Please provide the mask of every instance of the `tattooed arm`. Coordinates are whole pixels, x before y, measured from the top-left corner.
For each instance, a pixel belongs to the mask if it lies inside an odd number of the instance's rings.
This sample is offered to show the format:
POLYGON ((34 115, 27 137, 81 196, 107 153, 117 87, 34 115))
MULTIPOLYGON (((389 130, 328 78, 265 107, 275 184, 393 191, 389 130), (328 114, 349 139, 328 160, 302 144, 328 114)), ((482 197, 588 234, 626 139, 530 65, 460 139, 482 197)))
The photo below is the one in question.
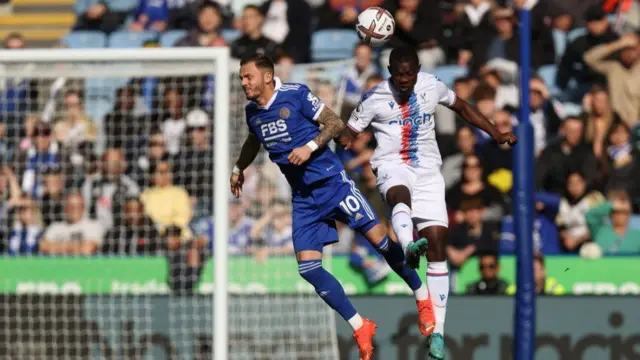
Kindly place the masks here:
POLYGON ((345 127, 344 122, 332 110, 325 106, 319 115, 317 121, 324 126, 323 127, 320 133, 316 138, 305 145, 294 150, 289 154, 288 159, 293 165, 302 165, 310 158, 312 153, 319 148, 327 145, 328 142, 339 135, 345 127))

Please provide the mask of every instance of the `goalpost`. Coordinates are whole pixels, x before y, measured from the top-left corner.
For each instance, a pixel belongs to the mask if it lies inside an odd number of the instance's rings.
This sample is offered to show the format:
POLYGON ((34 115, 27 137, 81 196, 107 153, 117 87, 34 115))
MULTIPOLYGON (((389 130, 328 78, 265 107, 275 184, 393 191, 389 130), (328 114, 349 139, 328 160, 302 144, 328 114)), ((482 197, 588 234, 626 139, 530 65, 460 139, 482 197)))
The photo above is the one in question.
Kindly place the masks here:
MULTIPOLYGON (((327 307, 298 275, 294 257, 273 239, 286 239, 289 207, 286 183, 264 154, 248 170, 242 202, 229 199, 229 174, 247 133, 244 117, 245 98, 227 48, 172 48, 164 49, 56 49, 0 51, 0 118, 0 147, 3 169, 0 175, 0 230, 3 239, 0 266, 0 353, 26 360, 47 358, 66 359, 338 359, 333 310, 327 307), (260 220, 269 224, 256 230, 260 220)), ((299 80, 328 83, 322 74, 334 74, 329 64, 295 67, 299 80)), ((340 104, 341 94, 337 85, 334 104, 340 104)))

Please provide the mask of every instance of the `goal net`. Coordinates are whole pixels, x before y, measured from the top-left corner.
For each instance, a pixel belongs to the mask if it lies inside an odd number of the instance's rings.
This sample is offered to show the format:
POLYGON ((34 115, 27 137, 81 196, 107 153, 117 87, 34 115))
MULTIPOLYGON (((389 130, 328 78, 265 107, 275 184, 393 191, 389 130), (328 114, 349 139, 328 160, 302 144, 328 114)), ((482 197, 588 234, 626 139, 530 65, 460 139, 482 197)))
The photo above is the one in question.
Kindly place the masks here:
MULTIPOLYGON (((247 171, 243 199, 233 200, 228 194, 228 176, 247 133, 244 117, 245 98, 237 78, 237 64, 229 63, 226 49, 141 49, 119 52, 112 50, 39 50, 3 53, 0 68, 0 156, 3 164, 0 174, 0 274, 0 352, 2 359, 215 359, 284 359, 338 359, 333 313, 298 275, 292 251, 289 187, 263 153, 247 171)), ((344 63, 279 68, 283 80, 308 82, 315 91, 325 92, 326 100, 338 108, 342 98, 338 74, 344 63)), ((329 255, 324 266, 331 267, 329 255)))

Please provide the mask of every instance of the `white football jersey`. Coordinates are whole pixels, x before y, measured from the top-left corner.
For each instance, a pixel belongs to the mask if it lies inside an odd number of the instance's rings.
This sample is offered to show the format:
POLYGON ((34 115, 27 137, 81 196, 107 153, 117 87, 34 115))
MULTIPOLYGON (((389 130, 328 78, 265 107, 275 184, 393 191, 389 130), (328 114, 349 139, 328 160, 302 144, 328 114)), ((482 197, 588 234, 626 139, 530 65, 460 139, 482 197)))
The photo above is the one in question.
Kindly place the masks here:
POLYGON ((384 81, 363 95, 361 101, 351 115, 348 125, 354 131, 360 133, 371 124, 377 143, 371 162, 371 166, 375 169, 384 163, 406 164, 412 167, 427 169, 439 169, 442 161, 438 146, 435 138, 434 115, 437 103, 448 106, 454 105, 456 97, 455 93, 433 75, 420 72, 414 90, 407 101, 400 103, 399 93, 389 81, 384 81))

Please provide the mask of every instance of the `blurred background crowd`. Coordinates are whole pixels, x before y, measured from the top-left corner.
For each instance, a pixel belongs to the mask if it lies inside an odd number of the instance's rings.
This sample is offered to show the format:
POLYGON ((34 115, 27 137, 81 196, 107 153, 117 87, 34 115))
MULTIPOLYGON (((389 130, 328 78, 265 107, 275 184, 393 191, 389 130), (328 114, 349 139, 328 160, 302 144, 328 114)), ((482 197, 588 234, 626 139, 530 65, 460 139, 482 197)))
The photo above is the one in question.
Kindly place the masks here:
MULTIPOLYGON (((518 69, 519 45, 517 8, 530 5, 532 17, 531 65, 534 74, 529 84, 530 121, 534 128, 536 163, 535 226, 536 276, 543 280, 545 257, 571 254, 591 258, 615 255, 640 255, 640 184, 634 177, 640 169, 640 2, 631 0, 524 0, 502 1, 476 0, 198 0, 54 0, 5 2, 0 20, 6 50, 33 47, 106 48, 169 47, 230 47, 233 58, 262 51, 277 61, 279 76, 285 81, 305 82, 346 120, 364 92, 384 80, 390 48, 404 43, 418 49, 423 71, 433 72, 462 98, 473 104, 503 132, 518 127, 519 90, 518 69), (359 11, 371 6, 383 6, 396 18, 396 35, 383 50, 360 44, 353 28, 359 11), (32 30, 30 24, 49 31, 32 30)), ((0 155, 3 161, 0 176, 0 251, 12 255, 81 255, 104 254, 169 256, 176 271, 199 273, 213 242, 213 76, 133 78, 120 86, 98 86, 108 99, 95 100, 95 89, 87 82, 45 82, 37 78, 15 78, 3 73, 0 95, 0 155)), ((499 256, 515 252, 515 230, 511 214, 512 149, 494 143, 488 135, 467 125, 446 108, 437 109, 436 133, 442 156, 450 223, 449 263, 453 274, 474 256, 479 258, 481 277, 495 285, 495 293, 512 293, 515 289, 499 279, 499 256)), ((270 256, 292 254, 289 188, 273 164, 261 157, 246 172, 245 198, 230 200, 230 252, 235 255, 250 255, 263 262, 270 256)), ((377 191, 375 178, 368 163, 376 143, 372 133, 364 132, 350 151, 335 150, 381 218, 387 213, 377 191)), ((351 265, 373 285, 388 277, 390 269, 363 240, 341 225, 341 241, 332 252, 349 256, 351 265)), ((244 133, 243 95, 236 83, 232 101, 233 138, 239 143, 244 133)), ((470 284, 469 292, 481 292, 476 284, 470 284)))

